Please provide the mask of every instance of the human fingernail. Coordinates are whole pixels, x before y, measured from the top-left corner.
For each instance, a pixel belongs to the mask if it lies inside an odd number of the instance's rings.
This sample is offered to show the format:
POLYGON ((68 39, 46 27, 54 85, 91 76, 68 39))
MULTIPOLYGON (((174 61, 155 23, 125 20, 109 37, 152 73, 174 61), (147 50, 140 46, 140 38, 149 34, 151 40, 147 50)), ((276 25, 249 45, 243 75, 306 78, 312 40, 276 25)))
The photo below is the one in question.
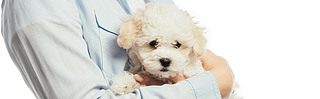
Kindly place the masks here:
POLYGON ((134 76, 135 80, 139 81, 137 82, 142 82, 144 80, 140 75, 136 74, 134 76))

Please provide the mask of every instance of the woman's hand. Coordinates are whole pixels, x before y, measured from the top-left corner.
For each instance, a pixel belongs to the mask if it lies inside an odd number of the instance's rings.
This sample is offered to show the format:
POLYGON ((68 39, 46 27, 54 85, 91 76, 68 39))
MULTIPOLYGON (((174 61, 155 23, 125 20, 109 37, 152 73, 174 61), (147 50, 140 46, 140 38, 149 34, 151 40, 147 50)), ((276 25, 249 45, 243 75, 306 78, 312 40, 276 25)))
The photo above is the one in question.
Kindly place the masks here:
MULTIPOLYGON (((151 77, 147 76, 143 74, 136 74, 135 76, 134 74, 134 79, 135 77, 136 81, 143 85, 148 85, 146 86, 153 85, 161 85, 166 84, 162 82, 151 77)), ((168 80, 173 83, 176 83, 183 80, 187 79, 186 77, 182 76, 176 76, 174 77, 168 79, 168 80)))
MULTIPOLYGON (((229 94, 232 89, 234 81, 234 76, 232 71, 225 59, 212 53, 210 50, 207 50, 204 55, 201 59, 203 67, 206 71, 208 71, 212 72, 216 79, 221 95, 222 98, 229 95, 229 94)), ((149 86, 150 85, 163 85, 164 83, 153 78, 142 74, 137 74, 133 77, 135 77, 136 81, 140 83, 141 84, 149 86)), ((182 76, 175 76, 177 77, 169 78, 168 80, 174 83, 187 79, 186 77, 182 76)))

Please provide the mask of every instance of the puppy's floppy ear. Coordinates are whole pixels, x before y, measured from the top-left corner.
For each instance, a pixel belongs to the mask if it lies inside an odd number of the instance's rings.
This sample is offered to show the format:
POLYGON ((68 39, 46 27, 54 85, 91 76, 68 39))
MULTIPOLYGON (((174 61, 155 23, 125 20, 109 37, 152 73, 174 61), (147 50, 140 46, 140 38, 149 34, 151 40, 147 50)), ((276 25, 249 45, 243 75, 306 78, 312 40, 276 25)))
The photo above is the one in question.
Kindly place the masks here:
POLYGON ((123 49, 127 49, 131 48, 134 43, 138 33, 138 28, 136 22, 135 22, 133 17, 131 17, 125 21, 124 22, 121 26, 120 24, 119 30, 120 34, 117 40, 117 42, 119 46, 125 48, 123 49))
POLYGON ((196 26, 194 30, 193 31, 195 41, 193 47, 193 53, 199 58, 204 54, 205 50, 205 46, 207 42, 206 38, 204 37, 203 32, 204 29, 200 27, 196 26))

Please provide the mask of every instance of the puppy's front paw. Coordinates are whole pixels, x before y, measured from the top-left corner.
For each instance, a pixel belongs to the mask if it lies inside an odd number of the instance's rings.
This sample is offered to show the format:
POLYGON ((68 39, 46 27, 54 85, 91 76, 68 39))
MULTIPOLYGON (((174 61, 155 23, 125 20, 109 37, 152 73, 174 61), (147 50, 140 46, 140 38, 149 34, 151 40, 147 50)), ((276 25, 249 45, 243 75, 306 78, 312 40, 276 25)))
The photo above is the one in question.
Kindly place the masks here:
POLYGON ((112 92, 116 95, 120 95, 127 94, 131 92, 135 89, 139 88, 140 86, 141 85, 137 82, 136 81, 133 76, 134 75, 128 72, 124 72, 123 74, 114 78, 113 81, 112 86, 110 88, 112 92))

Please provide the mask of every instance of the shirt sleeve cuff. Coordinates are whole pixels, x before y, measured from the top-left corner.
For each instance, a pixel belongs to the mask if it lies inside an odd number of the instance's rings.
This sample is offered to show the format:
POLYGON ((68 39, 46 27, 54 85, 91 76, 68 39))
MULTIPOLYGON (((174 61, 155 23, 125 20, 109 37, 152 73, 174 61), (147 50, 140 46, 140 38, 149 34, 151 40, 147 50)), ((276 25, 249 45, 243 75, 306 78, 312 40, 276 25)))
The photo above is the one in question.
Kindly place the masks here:
POLYGON ((194 91, 195 95, 197 98, 198 99, 221 99, 220 91, 215 78, 213 74, 209 71, 202 73, 195 76, 187 79, 186 81, 190 83, 194 91))

